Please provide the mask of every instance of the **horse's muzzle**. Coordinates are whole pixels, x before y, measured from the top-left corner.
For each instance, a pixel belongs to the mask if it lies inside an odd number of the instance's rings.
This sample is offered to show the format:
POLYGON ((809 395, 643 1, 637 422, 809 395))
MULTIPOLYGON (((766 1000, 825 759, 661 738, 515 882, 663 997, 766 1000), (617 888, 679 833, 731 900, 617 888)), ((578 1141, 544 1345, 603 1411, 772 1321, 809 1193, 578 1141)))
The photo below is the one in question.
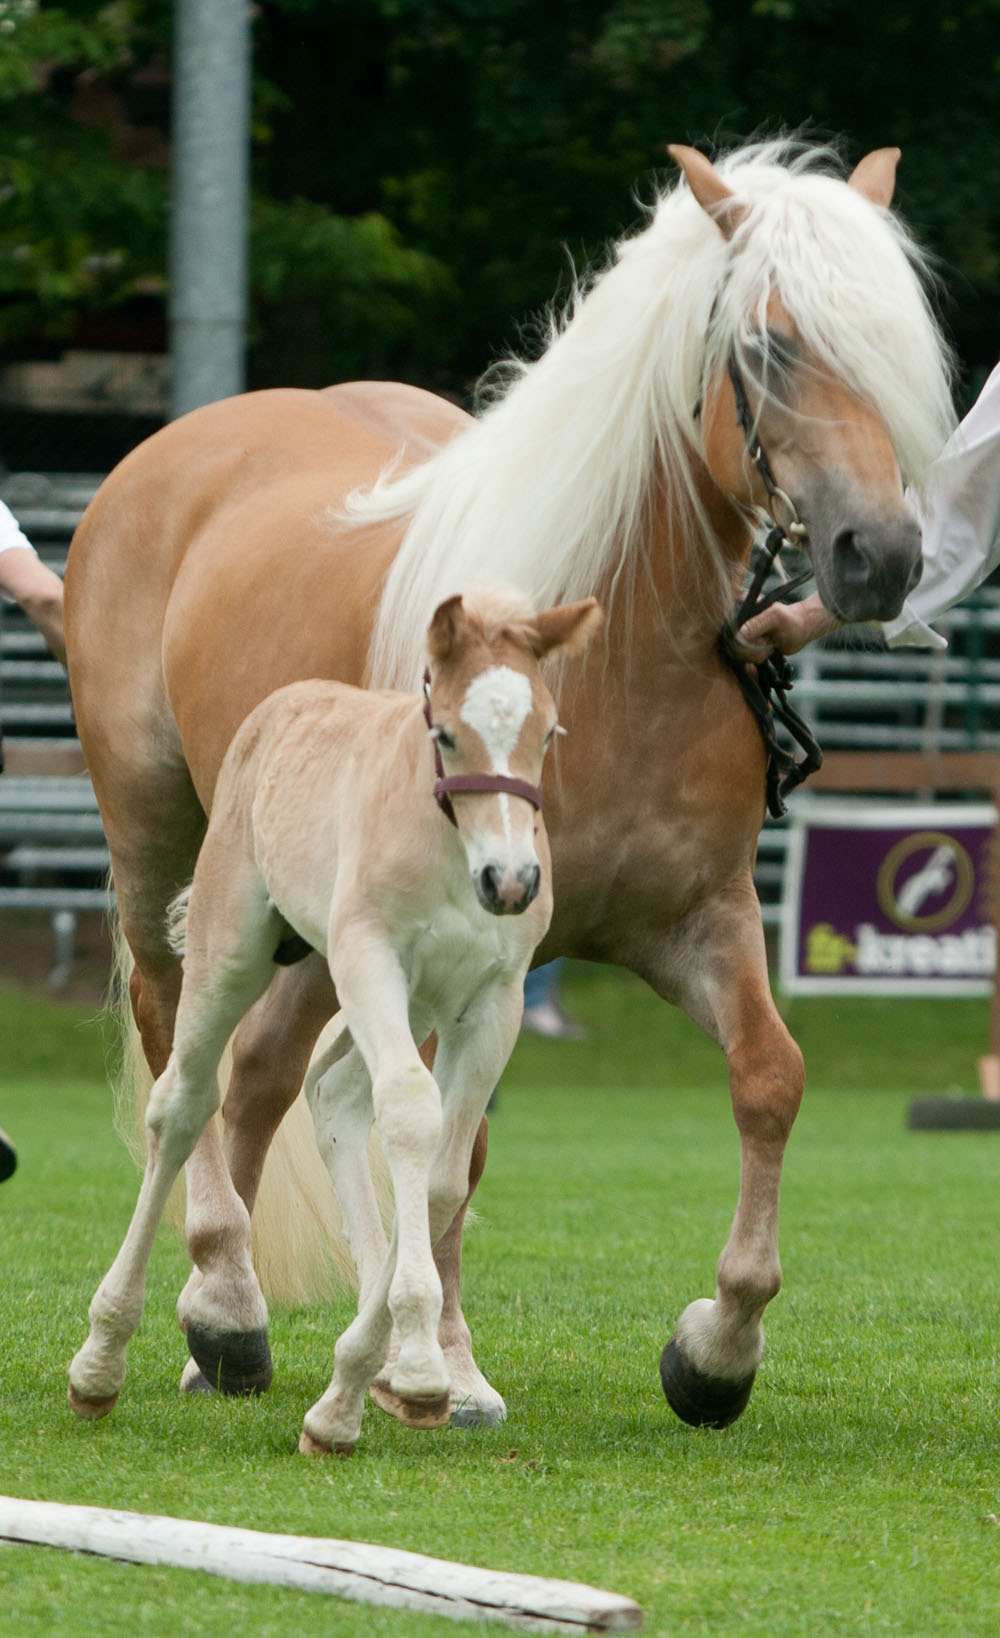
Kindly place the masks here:
POLYGON ((831 548, 828 573, 824 576, 821 563, 816 562, 817 581, 823 599, 835 614, 847 622, 893 619, 900 611, 906 597, 919 581, 922 573, 921 532, 915 519, 907 518, 891 527, 868 526, 843 528, 834 538, 831 548))
POLYGON ((473 878, 478 899, 486 910, 495 915, 519 914, 524 912, 538 895, 542 871, 537 863, 523 867, 517 872, 490 862, 473 878))

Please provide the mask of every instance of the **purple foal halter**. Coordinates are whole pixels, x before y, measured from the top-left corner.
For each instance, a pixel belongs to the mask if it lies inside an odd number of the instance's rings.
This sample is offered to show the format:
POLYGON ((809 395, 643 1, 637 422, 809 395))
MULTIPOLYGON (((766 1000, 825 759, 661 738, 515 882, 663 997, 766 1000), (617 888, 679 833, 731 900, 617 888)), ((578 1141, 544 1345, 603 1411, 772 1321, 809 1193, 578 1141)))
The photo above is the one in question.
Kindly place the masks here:
MULTIPOLYGON (((438 742, 434 739, 434 752, 436 777, 434 795, 443 814, 457 829, 457 821, 450 793, 505 793, 526 799, 538 811, 542 805, 542 792, 541 787, 513 777, 498 774, 474 773, 446 776, 438 742)), ((424 716, 429 730, 433 730, 430 696, 431 677, 428 667, 423 677, 424 716)))

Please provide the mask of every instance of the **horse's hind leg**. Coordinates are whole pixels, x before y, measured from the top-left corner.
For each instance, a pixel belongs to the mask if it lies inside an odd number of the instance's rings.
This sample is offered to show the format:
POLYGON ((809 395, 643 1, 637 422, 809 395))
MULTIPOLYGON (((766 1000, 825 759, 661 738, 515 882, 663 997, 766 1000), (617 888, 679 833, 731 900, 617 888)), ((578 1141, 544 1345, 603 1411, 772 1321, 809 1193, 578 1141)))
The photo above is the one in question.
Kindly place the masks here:
POLYGON ((146 1169, 132 1221, 118 1255, 97 1290, 89 1308, 90 1333, 71 1363, 69 1374, 69 1403, 77 1414, 88 1419, 105 1415, 114 1405, 124 1379, 126 1346, 141 1318, 144 1304, 146 1269, 154 1238, 171 1186, 212 1109, 214 1098, 203 1074, 188 1075, 173 1057, 154 1087, 147 1110, 148 1147, 146 1169))
MULTIPOLYGON (((140 1319, 144 1303, 145 1273, 155 1233, 170 1190, 181 1167, 218 1104, 216 1072, 221 1052, 235 1023, 268 979, 267 961, 245 923, 234 927, 232 943, 214 941, 208 948, 196 946, 178 1006, 174 1047, 165 1069, 155 1083, 146 1112, 148 1147, 145 1173, 133 1217, 121 1249, 90 1304, 90 1335, 70 1365, 69 1399, 75 1411, 83 1417, 104 1416, 114 1403, 124 1379, 126 1346, 140 1319)), ((244 1210, 234 1237, 242 1230, 249 1265, 249 1220, 244 1210)))
MULTIPOLYGON (((785 1146, 803 1094, 802 1056, 778 1015, 771 996, 758 905, 749 878, 707 910, 688 928, 682 997, 688 1014, 724 1046, 729 1070, 732 1106, 740 1139, 741 1163, 739 1196, 732 1227, 718 1264, 716 1297, 693 1301, 683 1312, 661 1358, 661 1379, 666 1397, 677 1414, 692 1425, 727 1426, 744 1410, 765 1348, 761 1315, 782 1284, 777 1232, 780 1179, 785 1146)), ((656 981, 647 961, 636 968, 656 981)), ((670 966, 676 971, 677 946, 673 948, 670 966)))
MULTIPOLYGON (((271 1378, 266 1333, 249 1316, 242 1326, 220 1292, 202 1291, 205 1264, 221 1198, 234 1190, 249 1214, 255 1211, 263 1168, 274 1134, 302 1085, 313 1041, 337 1003, 326 965, 318 955, 288 967, 271 966, 272 979, 266 991, 242 1021, 234 1037, 230 1078, 223 1104, 222 1140, 214 1128, 195 1149, 186 1170, 188 1245, 196 1265, 178 1301, 178 1320, 186 1331, 196 1311, 203 1331, 198 1350, 211 1366, 210 1378, 189 1359, 181 1384, 188 1391, 222 1385, 223 1391, 263 1391, 271 1378), (214 1325, 210 1310, 221 1294, 214 1325), (214 1346, 208 1342, 208 1330, 216 1331, 214 1346)), ((307 1189, 310 1155, 294 1152, 284 1162, 295 1174, 281 1179, 283 1189, 299 1192, 275 1201, 273 1179, 260 1203, 267 1230, 262 1247, 271 1297, 278 1301, 305 1301, 329 1266, 328 1243, 318 1223, 326 1202, 307 1189), (301 1195, 309 1209, 298 1209, 301 1195)))

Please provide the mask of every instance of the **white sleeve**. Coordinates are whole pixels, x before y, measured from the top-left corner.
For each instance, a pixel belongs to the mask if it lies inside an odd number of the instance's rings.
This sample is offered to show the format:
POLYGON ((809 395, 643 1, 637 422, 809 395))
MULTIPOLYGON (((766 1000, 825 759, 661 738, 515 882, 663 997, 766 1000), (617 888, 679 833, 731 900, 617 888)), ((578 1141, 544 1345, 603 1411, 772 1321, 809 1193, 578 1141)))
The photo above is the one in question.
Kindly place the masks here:
POLYGON ((931 468, 923 510, 909 497, 923 527, 923 573, 921 581, 908 598, 898 618, 882 626, 889 646, 946 647, 945 639, 928 628, 930 623, 976 588, 1000 562, 1000 365, 995 367, 976 402, 931 468))
POLYGON ((21 530, 15 518, 6 505, 0 500, 0 553, 10 548, 25 548, 34 552, 34 548, 27 537, 21 530))

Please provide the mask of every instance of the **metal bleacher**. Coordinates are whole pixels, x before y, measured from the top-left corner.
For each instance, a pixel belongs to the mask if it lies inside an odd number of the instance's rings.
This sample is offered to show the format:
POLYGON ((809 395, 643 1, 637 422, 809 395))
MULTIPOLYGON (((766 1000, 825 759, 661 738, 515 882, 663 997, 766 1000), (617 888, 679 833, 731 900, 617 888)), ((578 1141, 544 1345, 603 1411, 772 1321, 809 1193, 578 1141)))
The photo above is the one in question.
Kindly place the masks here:
MULTIPOLYGON (((0 780, 0 912, 41 911, 51 917, 55 956, 49 983, 59 988, 71 975, 78 914, 107 909, 108 854, 95 798, 75 731, 66 673, 50 653, 41 636, 13 603, 0 605, 0 718, 4 735, 5 770, 0 780)), ((60 574, 64 567, 68 544, 82 512, 101 479, 95 476, 21 474, 0 480, 0 492, 45 561, 60 574)))

